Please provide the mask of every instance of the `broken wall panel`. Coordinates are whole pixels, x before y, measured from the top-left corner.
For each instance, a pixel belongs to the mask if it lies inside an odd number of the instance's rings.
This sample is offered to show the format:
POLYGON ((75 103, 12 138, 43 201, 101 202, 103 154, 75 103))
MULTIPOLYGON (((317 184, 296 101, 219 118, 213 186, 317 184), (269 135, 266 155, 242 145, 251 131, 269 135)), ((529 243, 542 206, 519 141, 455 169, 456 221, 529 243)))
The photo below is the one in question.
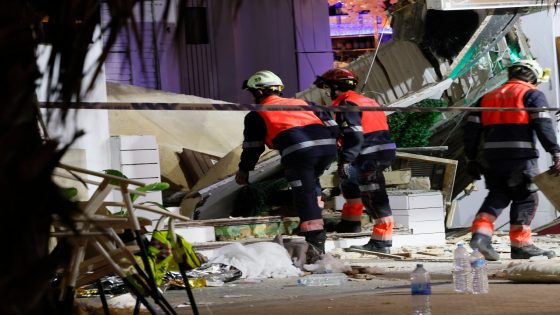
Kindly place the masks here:
POLYGON ((220 158, 216 156, 207 154, 200 152, 184 148, 182 152, 179 154, 180 158, 181 166, 186 179, 190 187, 193 187, 199 179, 203 177, 206 172, 218 162, 220 158))

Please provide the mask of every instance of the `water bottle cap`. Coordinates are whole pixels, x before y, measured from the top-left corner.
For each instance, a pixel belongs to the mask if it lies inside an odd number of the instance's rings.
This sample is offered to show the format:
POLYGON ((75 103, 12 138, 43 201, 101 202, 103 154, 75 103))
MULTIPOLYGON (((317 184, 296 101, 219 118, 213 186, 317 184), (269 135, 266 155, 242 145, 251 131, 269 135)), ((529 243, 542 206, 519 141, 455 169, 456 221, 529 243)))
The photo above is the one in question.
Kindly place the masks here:
POLYGON ((423 264, 421 263, 419 263, 415 266, 418 267, 423 267, 423 264))
POLYGON ((463 248, 464 246, 464 244, 463 243, 459 243, 458 242, 457 247, 463 248))

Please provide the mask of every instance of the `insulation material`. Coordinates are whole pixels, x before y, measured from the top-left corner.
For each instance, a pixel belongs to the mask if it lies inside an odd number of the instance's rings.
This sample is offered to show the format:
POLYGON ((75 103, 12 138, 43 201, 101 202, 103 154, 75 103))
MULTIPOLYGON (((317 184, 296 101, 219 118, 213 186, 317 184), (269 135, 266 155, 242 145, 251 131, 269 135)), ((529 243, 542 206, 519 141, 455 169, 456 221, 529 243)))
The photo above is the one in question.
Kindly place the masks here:
POLYGON ((560 260, 544 260, 542 261, 532 261, 513 266, 505 270, 507 279, 517 282, 534 283, 560 283, 560 260))
MULTIPOLYGON (((162 178, 187 188, 189 187, 180 167, 178 154, 185 148, 221 158, 243 142, 243 122, 246 111, 223 112, 217 111, 181 111, 149 110, 110 110, 109 115, 109 127, 111 135, 155 135, 159 146, 161 171, 162 178)), ((225 102, 188 95, 177 94, 121 84, 107 83, 107 102, 170 103, 190 103, 194 104, 219 103, 225 104, 225 102)))

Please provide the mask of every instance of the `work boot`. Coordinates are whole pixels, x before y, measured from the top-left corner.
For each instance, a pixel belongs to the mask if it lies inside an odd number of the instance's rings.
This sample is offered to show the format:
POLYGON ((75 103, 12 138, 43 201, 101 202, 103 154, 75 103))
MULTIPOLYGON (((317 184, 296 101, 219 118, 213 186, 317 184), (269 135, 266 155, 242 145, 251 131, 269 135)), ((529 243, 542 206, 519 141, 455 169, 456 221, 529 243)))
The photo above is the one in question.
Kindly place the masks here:
POLYGON ((474 233, 469 244, 472 249, 477 248, 481 254, 482 253, 486 260, 491 261, 498 261, 500 258, 499 254, 495 250, 491 245, 491 237, 483 234, 478 233, 474 233))
POLYGON ((521 247, 517 247, 511 246, 511 259, 528 259, 534 256, 545 256, 550 259, 556 256, 555 252, 551 250, 544 250, 537 247, 533 244, 527 246, 521 247))
POLYGON ((336 232, 339 233, 359 233, 362 231, 361 226, 361 222, 359 221, 350 221, 342 219, 336 226, 336 232))
POLYGON ((371 239, 370 239, 368 243, 364 245, 353 245, 349 247, 351 248, 358 249, 362 250, 389 254, 390 252, 390 247, 392 246, 387 246, 384 242, 371 239))
POLYGON ((312 246, 318 251, 319 251, 321 255, 325 253, 325 244, 327 237, 325 230, 314 230, 316 231, 311 231, 300 233, 304 236, 307 243, 312 246))

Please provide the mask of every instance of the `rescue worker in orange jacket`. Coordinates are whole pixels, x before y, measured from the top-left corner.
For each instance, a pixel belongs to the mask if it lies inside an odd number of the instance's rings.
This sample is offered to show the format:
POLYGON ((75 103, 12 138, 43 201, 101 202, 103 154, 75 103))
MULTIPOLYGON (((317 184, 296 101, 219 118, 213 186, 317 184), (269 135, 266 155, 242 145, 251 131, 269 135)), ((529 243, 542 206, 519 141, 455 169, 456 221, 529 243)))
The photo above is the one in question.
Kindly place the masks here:
MULTIPOLYGON (((553 251, 540 249, 532 243, 530 225, 535 213, 538 202, 536 186, 532 182, 532 177, 539 173, 537 159, 539 155, 536 145, 537 137, 544 149, 552 155, 553 163, 551 171, 558 174, 560 170, 560 148, 557 142, 555 129, 549 113, 544 111, 485 111, 470 113, 464 132, 464 146, 467 159, 467 172, 475 179, 481 179, 481 173, 484 174, 486 186, 489 191, 471 226, 472 237, 469 245, 480 250, 487 260, 499 260, 499 255, 490 244, 494 229, 494 223, 505 207, 510 206, 510 223, 511 259, 527 259, 533 256, 545 255, 550 258, 556 256, 553 251), (484 168, 477 160, 480 139, 483 138, 483 155, 485 162, 484 168)), ((535 60, 518 60, 508 70, 509 80, 501 86, 483 96, 476 105, 483 108, 492 107, 540 108, 549 107, 544 94, 535 86, 549 76, 535 60)))
MULTIPOLYGON (((383 170, 390 167, 395 158, 396 145, 391 138, 385 113, 381 111, 365 111, 363 112, 342 112, 336 113, 336 122, 341 127, 340 147, 338 158, 338 174, 341 180, 341 190, 346 201, 342 210, 341 222, 337 226, 337 232, 361 232, 361 216, 364 206, 374 221, 370 242, 362 246, 351 246, 360 249, 389 253, 392 246, 392 235, 394 222, 388 198, 383 170)), ((333 101, 333 106, 380 106, 377 102, 354 91, 359 80, 351 71, 344 69, 331 69, 318 77, 314 84, 318 87, 326 89, 333 101)))
MULTIPOLYGON (((320 194, 319 176, 330 166, 336 157, 336 139, 331 131, 313 111, 252 111, 245 116, 243 149, 236 177, 237 184, 247 184, 249 171, 253 170, 266 146, 280 151, 282 165, 284 169, 284 174, 290 184, 293 193, 294 203, 300 218, 299 230, 308 243, 324 254, 326 237, 322 215, 322 210, 319 206, 318 201, 320 194)), ((272 72, 267 70, 255 73, 244 83, 243 88, 251 92, 256 104, 273 105, 310 105, 303 100, 291 98, 284 98, 280 96, 283 88, 283 84, 280 78, 272 72)), ((331 118, 331 126, 335 122, 331 118)))

